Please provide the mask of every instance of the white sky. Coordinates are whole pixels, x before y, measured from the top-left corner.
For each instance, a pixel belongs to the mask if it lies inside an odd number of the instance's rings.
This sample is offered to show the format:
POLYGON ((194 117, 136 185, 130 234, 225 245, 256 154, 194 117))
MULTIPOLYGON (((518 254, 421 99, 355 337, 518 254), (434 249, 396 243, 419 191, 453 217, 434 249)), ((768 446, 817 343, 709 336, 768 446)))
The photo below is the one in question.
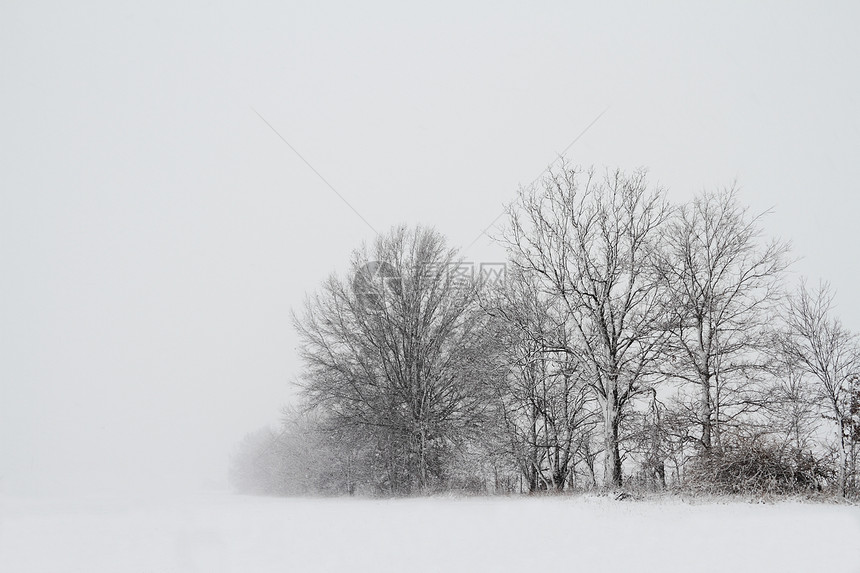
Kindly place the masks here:
MULTIPOLYGON (((602 111, 608 110, 568 153, 575 164, 646 168, 678 201, 703 188, 740 183, 743 199, 758 211, 774 207, 767 230, 794 242, 798 273, 833 282, 842 319, 860 331, 860 304, 854 295, 860 272, 855 240, 860 176, 859 10, 848 2, 823 10, 810 3, 615 5, 600 9, 563 2, 538 5, 434 3, 430 8, 407 8, 396 2, 359 7, 315 2, 271 2, 269 6, 232 8, 223 3, 150 2, 138 7, 5 1, 0 13, 0 492, 63 490, 107 485, 223 485, 227 453, 244 433, 276 420, 298 369, 288 312, 332 270, 344 270, 350 251, 374 233, 253 113, 255 108, 380 232, 400 222, 434 224, 456 245, 466 246, 493 220, 521 183, 526 185, 602 111)), ((483 238, 464 255, 471 261, 498 261, 502 252, 483 238)))

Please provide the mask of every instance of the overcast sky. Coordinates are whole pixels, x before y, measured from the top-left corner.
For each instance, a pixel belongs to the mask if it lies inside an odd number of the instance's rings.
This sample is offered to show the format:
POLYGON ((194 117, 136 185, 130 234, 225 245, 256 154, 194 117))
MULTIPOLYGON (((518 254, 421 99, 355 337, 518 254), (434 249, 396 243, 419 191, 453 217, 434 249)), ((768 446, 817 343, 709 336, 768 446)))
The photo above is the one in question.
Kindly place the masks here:
MULTIPOLYGON (((223 3, 63 3, 4 1, 0 14, 0 491, 63 491, 108 485, 223 486, 228 452, 244 433, 277 421, 299 367, 288 313, 333 270, 344 271, 351 250, 374 234, 254 112, 259 112, 378 231, 402 222, 434 224, 458 246, 470 245, 509 200, 599 116, 567 154, 574 164, 647 169, 677 202, 702 189, 740 184, 742 199, 758 212, 773 207, 766 230, 793 241, 797 273, 831 281, 838 294, 839 313, 850 329, 859 330, 857 217, 860 212, 860 78, 857 4, 768 3, 577 6, 572 3, 431 3, 420 9, 396 3, 355 6, 316 2, 281 2, 232 8, 223 3)), ((464 253, 466 260, 496 262, 503 254, 484 237, 464 253)))

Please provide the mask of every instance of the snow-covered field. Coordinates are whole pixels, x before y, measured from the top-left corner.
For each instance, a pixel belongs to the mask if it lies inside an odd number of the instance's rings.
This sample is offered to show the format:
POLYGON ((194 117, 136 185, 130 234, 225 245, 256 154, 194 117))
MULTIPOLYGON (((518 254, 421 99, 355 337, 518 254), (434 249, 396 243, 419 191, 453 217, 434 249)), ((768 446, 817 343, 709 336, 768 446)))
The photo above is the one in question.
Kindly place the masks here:
POLYGON ((395 500, 257 498, 224 494, 208 494, 176 498, 146 498, 55 500, 0 498, 0 572, 153 572, 188 571, 212 572, 361 571, 381 572, 460 571, 533 571, 790 572, 795 571, 860 572, 860 507, 788 503, 761 505, 738 503, 689 505, 673 500, 656 502, 618 501, 595 497, 561 498, 417 499, 395 500))

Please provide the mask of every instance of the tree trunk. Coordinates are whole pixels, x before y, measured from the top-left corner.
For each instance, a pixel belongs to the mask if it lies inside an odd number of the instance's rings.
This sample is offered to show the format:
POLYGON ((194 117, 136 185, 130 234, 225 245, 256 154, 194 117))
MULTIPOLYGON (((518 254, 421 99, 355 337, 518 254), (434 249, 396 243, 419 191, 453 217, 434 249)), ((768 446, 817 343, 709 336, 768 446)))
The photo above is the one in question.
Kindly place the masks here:
POLYGON ((590 446, 586 443, 585 449, 584 460, 589 473, 590 480, 590 489, 593 489, 597 487, 597 482, 594 468, 596 455, 591 453, 590 446))
POLYGON ((423 426, 419 429, 419 460, 419 489, 422 493, 427 489, 428 485, 427 458, 427 433, 423 426))
POLYGON ((528 493, 533 493, 537 491, 539 486, 538 479, 538 471, 536 465, 533 463, 528 466, 527 481, 527 485, 528 493))
POLYGON ((708 375, 702 375, 701 385, 700 408, 700 412, 702 428, 702 433, 701 444, 706 455, 710 453, 712 445, 712 414, 710 394, 710 381, 708 375))
POLYGON ((619 420, 619 415, 617 389, 613 389, 606 398, 604 408, 604 487, 620 487, 622 483, 621 461, 620 457, 618 440, 619 420))
POLYGON ((537 443, 537 422, 538 410, 533 401, 531 405, 530 423, 529 464, 529 472, 527 476, 528 480, 528 492, 532 493, 538 490, 539 484, 538 476, 540 472, 539 465, 539 457, 537 443))
POLYGON ((842 497, 847 497, 847 459, 845 437, 845 420, 841 420, 839 424, 840 439, 839 442, 839 470, 838 474, 839 486, 839 492, 842 497))
POLYGON ((857 443, 852 434, 852 439, 850 445, 850 458, 849 466, 851 469, 850 474, 852 477, 848 485, 855 490, 858 488, 857 457, 857 443))
POLYGON ((355 492, 355 484, 353 478, 353 457, 351 452, 347 456, 346 478, 347 482, 347 491, 348 495, 353 496, 355 492))

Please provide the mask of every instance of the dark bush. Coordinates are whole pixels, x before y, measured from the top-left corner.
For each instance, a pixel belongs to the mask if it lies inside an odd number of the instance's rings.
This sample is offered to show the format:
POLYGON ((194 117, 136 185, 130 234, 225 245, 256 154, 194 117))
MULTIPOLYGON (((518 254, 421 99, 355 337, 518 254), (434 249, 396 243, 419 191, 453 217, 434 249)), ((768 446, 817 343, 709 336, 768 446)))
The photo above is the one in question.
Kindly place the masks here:
POLYGON ((728 445, 718 451, 714 450, 708 455, 703 454, 693 462, 687 475, 688 486, 696 492, 727 494, 793 494, 819 491, 833 480, 835 471, 827 461, 816 457, 811 453, 757 441, 744 441, 728 445))

